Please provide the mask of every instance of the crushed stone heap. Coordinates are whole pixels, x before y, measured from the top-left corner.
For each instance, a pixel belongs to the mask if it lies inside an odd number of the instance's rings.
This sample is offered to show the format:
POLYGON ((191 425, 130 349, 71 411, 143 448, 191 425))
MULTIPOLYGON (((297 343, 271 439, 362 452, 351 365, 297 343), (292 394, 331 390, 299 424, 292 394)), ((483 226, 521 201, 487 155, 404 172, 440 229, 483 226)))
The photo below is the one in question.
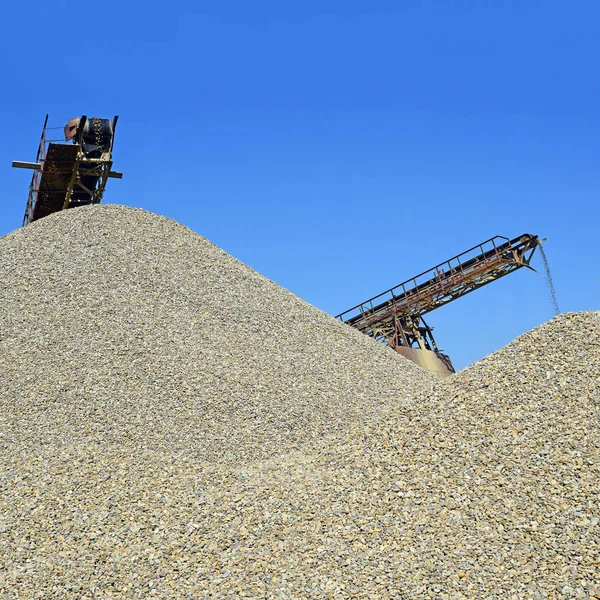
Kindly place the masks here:
MULTIPOLYGON (((600 598, 600 313, 563 314, 469 368, 440 383, 417 403, 396 407, 378 421, 354 424, 345 439, 332 441, 310 455, 259 465, 218 498, 217 505, 243 496, 246 507, 231 503, 227 519, 241 518, 248 535, 244 540, 242 571, 266 555, 268 582, 297 599, 316 587, 327 597, 378 598, 600 598), (280 581, 293 572, 283 588, 280 581)), ((230 569, 232 578, 240 566, 225 553, 215 553, 211 566, 230 569)), ((231 528, 224 523, 216 524, 202 522, 216 539, 223 539, 231 528)))
POLYGON ((278 453, 334 431, 367 412, 380 410, 383 404, 409 398, 432 379, 408 361, 380 347, 260 275, 182 225, 144 211, 116 205, 101 205, 60 212, 0 239, 0 374, 2 385, 2 419, 9 419, 4 432, 16 445, 109 444, 191 455, 201 460, 247 460, 278 453))
POLYGON ((110 206, 79 209, 46 219, 0 240, 1 320, 0 353, 0 598, 290 598, 474 599, 485 598, 600 598, 600 486, 600 313, 565 314, 528 333, 463 372, 435 384, 425 372, 295 298, 179 225, 139 211, 110 206), (247 337, 238 355, 239 341, 220 336, 224 326, 247 337), (68 249, 52 238, 58 231, 78 248, 68 249), (233 311, 231 320, 222 315, 225 305, 233 311))

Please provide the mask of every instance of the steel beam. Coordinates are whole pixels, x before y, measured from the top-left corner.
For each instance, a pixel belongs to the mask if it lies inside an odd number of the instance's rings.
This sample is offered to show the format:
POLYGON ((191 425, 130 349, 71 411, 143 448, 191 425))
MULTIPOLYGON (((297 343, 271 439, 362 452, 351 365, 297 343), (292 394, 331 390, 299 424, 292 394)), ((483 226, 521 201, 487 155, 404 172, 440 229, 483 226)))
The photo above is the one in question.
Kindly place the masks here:
MULTIPOLYGON (((41 167, 42 167, 41 163, 30 162, 18 161, 12 161, 12 167, 15 168, 30 169, 36 171, 41 171, 41 167)), ((124 173, 113 171, 109 171, 108 178, 113 178, 122 179, 124 173)))

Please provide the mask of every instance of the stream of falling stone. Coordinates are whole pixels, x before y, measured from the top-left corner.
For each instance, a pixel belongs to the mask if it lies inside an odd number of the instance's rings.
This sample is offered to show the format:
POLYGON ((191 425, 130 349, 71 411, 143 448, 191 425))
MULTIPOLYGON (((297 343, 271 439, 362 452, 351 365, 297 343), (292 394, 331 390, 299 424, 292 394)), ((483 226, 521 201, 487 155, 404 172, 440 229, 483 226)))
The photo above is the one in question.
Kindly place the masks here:
POLYGON ((550 271, 549 264, 542 245, 539 245, 539 250, 543 261, 546 278, 546 284, 549 289, 552 303, 554 309, 555 315, 560 315, 560 310, 556 295, 556 291, 553 282, 552 276, 550 271))

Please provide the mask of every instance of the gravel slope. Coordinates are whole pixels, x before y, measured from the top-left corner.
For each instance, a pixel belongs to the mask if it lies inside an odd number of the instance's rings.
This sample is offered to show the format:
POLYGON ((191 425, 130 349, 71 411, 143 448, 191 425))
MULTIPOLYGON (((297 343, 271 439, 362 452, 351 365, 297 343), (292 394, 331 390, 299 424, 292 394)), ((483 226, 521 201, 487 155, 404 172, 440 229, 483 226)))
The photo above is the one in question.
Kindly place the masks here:
POLYGON ((600 521, 600 313, 563 314, 462 372, 433 386, 426 374, 275 286, 185 229, 146 213, 111 206, 73 211, 0 239, 2 294, 1 374, 0 501, 0 597, 15 598, 599 598, 600 521), (89 244, 89 261, 72 266, 76 251, 58 262, 78 291, 87 291, 81 308, 59 311, 67 288, 49 264, 60 244, 33 259, 32 241, 52 245, 47 229, 53 227, 89 244), (13 305, 38 298, 42 289, 48 311, 36 310, 36 331, 13 305), (225 327, 246 332, 245 353, 227 354, 236 344, 215 334, 225 327), (203 297, 199 314, 212 316, 190 322, 173 316, 203 297), (197 281, 210 281, 214 296, 201 295, 202 285, 186 283, 194 261, 204 266, 193 273, 197 281), (137 294, 138 311, 131 316, 121 304, 123 293, 137 294), (278 352, 303 368, 290 374, 273 356, 278 352), (237 318, 215 322, 226 297, 237 318), (32 375, 23 370, 23 357, 32 360, 45 350, 32 375), (294 391, 268 392, 283 380, 297 383, 294 391), (273 338, 248 323, 272 323, 269 332, 286 330, 273 338), (302 316, 291 326, 281 306, 302 316), (136 259, 113 241, 117 225, 122 248, 135 248, 136 259), (210 406, 197 413, 191 398, 199 398, 210 406), (248 284, 228 292, 244 273, 248 284), (299 342, 290 353, 284 335, 299 342), (179 424, 183 431, 172 433, 164 423, 179 424), (156 333, 156 349, 148 340, 148 328, 156 333), (98 247, 100 231, 111 252, 98 247), (210 373, 200 386, 195 372, 210 373), (191 353, 195 361, 171 362, 191 353), (109 361, 102 349, 117 349, 109 361), (34 268, 22 264, 24 251, 34 268), (322 346, 323 331, 333 342, 322 346), (225 375, 235 373, 235 386, 225 375))
POLYGON ((190 230, 166 218, 123 206, 101 205, 57 213, 0 239, 0 343, 1 411, 5 434, 17 444, 56 445, 78 442, 125 445, 134 450, 148 448, 194 456, 203 460, 251 460, 299 447, 336 430, 387 403, 401 402, 433 381, 423 370, 328 316, 247 267, 190 230))

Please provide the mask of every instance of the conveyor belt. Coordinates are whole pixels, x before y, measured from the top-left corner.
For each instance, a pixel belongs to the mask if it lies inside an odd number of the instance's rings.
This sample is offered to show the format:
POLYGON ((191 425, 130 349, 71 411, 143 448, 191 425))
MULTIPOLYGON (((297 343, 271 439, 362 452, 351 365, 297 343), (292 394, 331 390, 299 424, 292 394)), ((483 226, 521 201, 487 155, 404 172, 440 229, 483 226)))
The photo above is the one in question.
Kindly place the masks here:
POLYGON ((340 314, 336 318, 370 335, 382 325, 391 320, 416 320, 435 309, 523 267, 528 267, 533 253, 540 241, 536 235, 524 234, 511 240, 501 236, 494 237, 340 314))
POLYGON ((40 177, 39 189, 37 193, 37 200, 33 208, 32 222, 62 209, 67 191, 79 149, 76 145, 58 144, 49 144, 40 177))
POLYGON ((111 121, 94 117, 89 119, 85 116, 70 119, 65 129, 65 144, 47 137, 48 128, 48 115, 46 115, 35 162, 13 161, 13 167, 32 169, 33 171, 23 222, 23 226, 60 210, 101 202, 108 177, 122 178, 122 173, 112 172, 112 149, 117 116, 111 121))

